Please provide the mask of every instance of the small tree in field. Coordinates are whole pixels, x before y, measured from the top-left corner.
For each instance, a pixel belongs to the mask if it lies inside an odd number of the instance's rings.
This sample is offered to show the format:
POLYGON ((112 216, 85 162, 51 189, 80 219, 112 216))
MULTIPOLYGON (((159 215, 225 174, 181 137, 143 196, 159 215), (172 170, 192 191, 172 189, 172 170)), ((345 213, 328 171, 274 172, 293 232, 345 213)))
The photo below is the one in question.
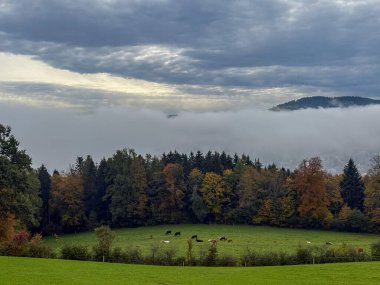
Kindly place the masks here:
POLYGON ((95 253, 95 257, 96 259, 100 259, 101 258, 103 262, 107 259, 108 260, 110 256, 111 248, 115 236, 114 234, 109 227, 110 226, 101 226, 95 229, 95 233, 97 237, 98 243, 94 248, 95 253))

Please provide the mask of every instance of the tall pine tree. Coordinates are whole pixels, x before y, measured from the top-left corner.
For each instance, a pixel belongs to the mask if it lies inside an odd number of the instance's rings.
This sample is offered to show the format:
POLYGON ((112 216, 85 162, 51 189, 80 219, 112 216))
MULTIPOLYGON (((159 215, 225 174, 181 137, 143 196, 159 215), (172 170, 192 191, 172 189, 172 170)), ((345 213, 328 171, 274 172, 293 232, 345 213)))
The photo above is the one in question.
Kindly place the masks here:
POLYGON ((355 209, 363 210, 364 196, 364 192, 365 188, 359 172, 352 158, 350 158, 349 162, 344 168, 343 179, 340 183, 342 197, 347 205, 352 209, 357 208, 355 209))
POLYGON ((41 229, 43 233, 47 233, 47 228, 50 222, 50 211, 49 206, 51 191, 51 177, 46 168, 43 164, 42 164, 40 168, 37 170, 39 182, 40 182, 40 192, 39 194, 42 201, 41 218, 41 222, 40 229, 41 229))

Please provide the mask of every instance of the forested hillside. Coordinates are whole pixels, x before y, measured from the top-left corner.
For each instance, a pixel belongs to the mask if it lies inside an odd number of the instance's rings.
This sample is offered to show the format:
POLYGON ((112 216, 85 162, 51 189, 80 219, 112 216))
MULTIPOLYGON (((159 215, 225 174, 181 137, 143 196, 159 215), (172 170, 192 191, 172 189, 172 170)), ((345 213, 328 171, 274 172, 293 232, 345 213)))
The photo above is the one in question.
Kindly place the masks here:
POLYGON ((334 97, 314 96, 312 97, 306 97, 290 101, 276 106, 270 109, 273 111, 286 111, 286 110, 290 111, 310 108, 314 109, 321 108, 345 108, 357 106, 364 106, 380 104, 380 100, 376 100, 369 98, 350 96, 334 97))
POLYGON ((282 169, 273 164, 265 166, 260 163, 259 159, 252 159, 246 155, 232 155, 216 152, 182 154, 174 151, 164 154, 159 157, 148 155, 143 156, 130 149, 119 150, 113 155, 98 162, 94 162, 91 156, 78 157, 69 171, 49 173, 43 165, 35 171, 31 167, 31 159, 25 152, 18 149, 18 142, 10 133, 10 128, 0 126, 0 238, 4 239, 11 235, 13 228, 25 226, 30 230, 47 234, 84 231, 106 223, 114 227, 131 227, 170 223, 215 223, 238 224, 261 224, 277 226, 334 229, 349 231, 362 231, 379 232, 380 225, 380 155, 373 158, 372 167, 367 176, 361 177, 353 160, 349 161, 340 175, 332 175, 323 170, 322 161, 317 157, 302 161, 295 170, 282 169))

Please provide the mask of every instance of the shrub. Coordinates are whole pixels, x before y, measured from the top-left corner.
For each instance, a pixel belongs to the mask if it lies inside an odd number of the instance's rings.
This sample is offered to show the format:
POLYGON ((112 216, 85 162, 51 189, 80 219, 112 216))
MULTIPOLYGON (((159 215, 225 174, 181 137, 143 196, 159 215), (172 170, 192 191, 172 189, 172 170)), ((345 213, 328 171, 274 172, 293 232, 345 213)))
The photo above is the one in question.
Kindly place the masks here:
POLYGON ((110 262, 121 263, 126 263, 127 261, 127 254, 119 247, 117 247, 113 249, 110 254, 110 262))
POLYGON ((33 236, 28 245, 28 249, 26 255, 26 256, 30 257, 43 258, 55 258, 56 256, 52 248, 47 245, 43 243, 41 234, 35 234, 37 235, 33 236))
POLYGON ((147 264, 155 264, 159 262, 160 256, 160 245, 157 243, 152 243, 150 247, 150 256, 146 257, 145 260, 147 264))
POLYGON ((224 255, 219 256, 216 261, 216 265, 221 266, 236 266, 237 264, 237 260, 235 256, 226 254, 222 254, 224 255))
POLYGON ((378 241, 376 241, 371 244, 371 253, 373 257, 380 257, 380 240, 378 241))
POLYGON ((249 250, 247 250, 241 257, 241 259, 242 265, 247 266, 265 266, 282 265, 286 265, 295 264, 295 257, 289 254, 281 252, 278 253, 274 252, 256 252, 249 250))
POLYGON ((27 247, 29 242, 30 234, 29 232, 25 230, 20 230, 22 231, 17 232, 10 241, 6 242, 4 242, 4 248, 6 255, 15 256, 25 256, 27 252, 27 247))
POLYGON ((96 227, 95 231, 98 243, 94 246, 93 251, 94 249, 94 256, 95 260, 102 261, 109 261, 110 259, 111 247, 115 236, 114 234, 109 227, 110 226, 101 226, 97 228, 96 227))
POLYGON ((353 246, 348 245, 344 243, 343 244, 334 249, 334 256, 336 259, 340 259, 342 261, 358 261, 362 260, 364 255, 363 256, 363 253, 361 257, 357 251, 357 249, 353 246))
POLYGON ((241 258, 242 264, 245 266, 253 266, 255 263, 256 253, 250 249, 246 249, 243 254, 241 258))
POLYGON ((187 241, 187 253, 186 251, 187 263, 190 265, 194 265, 194 258, 193 245, 193 241, 194 240, 190 239, 188 240, 187 241))
POLYGON ((208 253, 208 249, 206 245, 205 244, 199 247, 198 255, 198 259, 194 259, 193 257, 193 262, 197 265, 204 265, 205 263, 206 257, 208 253))
POLYGON ((206 257, 203 262, 204 262, 203 264, 207 266, 212 266, 216 265, 217 252, 217 248, 216 244, 211 244, 208 250, 208 253, 206 257))
POLYGON ((311 248, 300 247, 298 248, 297 248, 295 256, 296 262, 296 263, 301 264, 308 264, 313 263, 313 259, 312 250, 311 248))
POLYGON ((133 248, 131 247, 125 251, 125 261, 126 263, 137 264, 143 264, 144 262, 144 257, 143 257, 140 249, 138 248, 133 248))
POLYGON ((173 265, 178 263, 176 261, 175 263, 175 258, 177 251, 177 249, 173 247, 167 247, 169 248, 164 248, 162 251, 162 261, 163 261, 162 265, 173 265))
POLYGON ((296 258, 292 255, 284 252, 280 252, 278 255, 278 264, 281 265, 290 265, 295 264, 295 262, 296 258))
POLYGON ((87 247, 82 245, 71 245, 65 244, 61 250, 61 256, 63 259, 74 260, 90 260, 90 254, 88 251, 87 247))
POLYGON ((348 231, 357 232, 364 232, 368 231, 370 225, 370 221, 369 217, 368 217, 360 211, 356 209, 352 209, 354 210, 351 210, 347 218, 346 226, 348 231))

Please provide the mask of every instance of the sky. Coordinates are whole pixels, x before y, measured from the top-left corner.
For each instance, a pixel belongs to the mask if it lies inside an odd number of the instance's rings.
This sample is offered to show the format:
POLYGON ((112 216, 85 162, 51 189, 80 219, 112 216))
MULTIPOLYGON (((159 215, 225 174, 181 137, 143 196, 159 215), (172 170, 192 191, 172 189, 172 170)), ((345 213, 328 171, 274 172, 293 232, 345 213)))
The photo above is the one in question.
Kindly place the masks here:
POLYGON ((380 152, 380 109, 375 107, 326 110, 308 110, 279 114, 266 110, 274 105, 305 96, 361 96, 373 98, 380 98, 380 0, 308 0, 252 0, 248 1, 212 0, 81 0, 72 1, 55 0, 0 0, 0 123, 10 125, 15 135, 33 159, 34 167, 44 163, 51 169, 65 170, 79 156, 90 154, 98 160, 120 148, 131 147, 140 153, 158 154, 175 149, 186 152, 214 150, 249 154, 267 163, 273 162, 294 168, 302 159, 320 155, 331 170, 342 168, 350 156, 354 157, 365 172, 370 157, 380 152), (172 114, 179 115, 169 119, 172 114))

